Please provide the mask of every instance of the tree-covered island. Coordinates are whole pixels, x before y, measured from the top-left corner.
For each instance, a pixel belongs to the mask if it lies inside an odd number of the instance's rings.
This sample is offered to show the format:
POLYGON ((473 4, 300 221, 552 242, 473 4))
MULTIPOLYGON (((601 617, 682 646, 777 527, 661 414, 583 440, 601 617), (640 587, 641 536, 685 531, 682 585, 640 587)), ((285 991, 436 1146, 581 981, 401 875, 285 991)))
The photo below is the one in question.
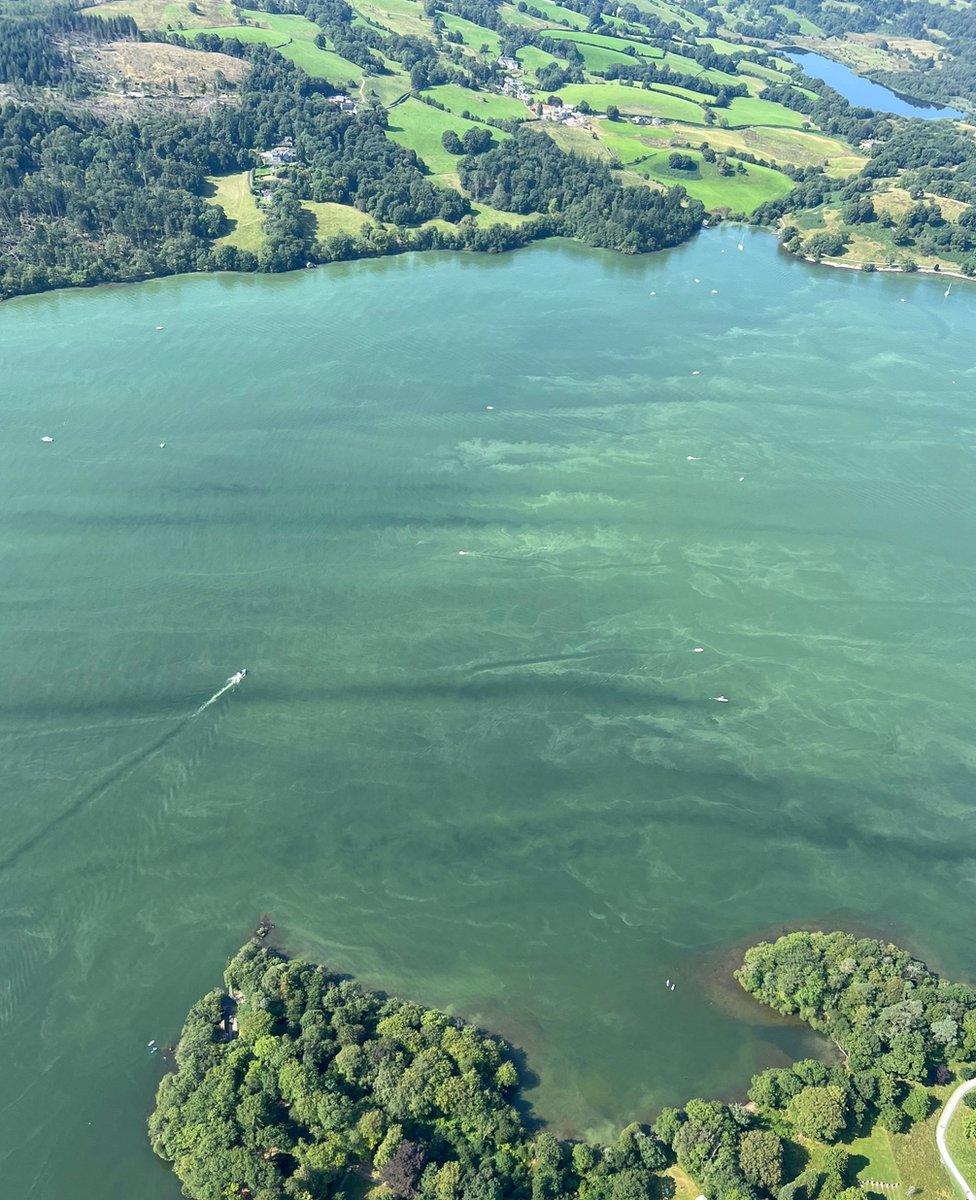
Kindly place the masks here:
POLYGON ((256 941, 245 946, 227 966, 223 985, 192 1006, 175 1054, 176 1070, 163 1078, 149 1125, 151 1143, 195 1200, 349 1200, 365 1196, 378 1200, 669 1200, 677 1191, 722 1200, 862 1200, 865 1162, 852 1154, 875 1129, 898 1132, 925 1125, 949 1081, 976 1057, 976 990, 940 978, 898 947, 841 933, 794 933, 749 950, 736 978, 748 992, 780 1012, 800 1017, 833 1039, 845 1057, 841 1066, 808 1059, 755 1076, 745 1104, 698 1099, 662 1111, 652 1127, 630 1124, 609 1146, 564 1141, 529 1124, 518 1105, 519 1076, 511 1052, 501 1041, 433 1009, 369 992, 315 964, 290 959, 256 941))

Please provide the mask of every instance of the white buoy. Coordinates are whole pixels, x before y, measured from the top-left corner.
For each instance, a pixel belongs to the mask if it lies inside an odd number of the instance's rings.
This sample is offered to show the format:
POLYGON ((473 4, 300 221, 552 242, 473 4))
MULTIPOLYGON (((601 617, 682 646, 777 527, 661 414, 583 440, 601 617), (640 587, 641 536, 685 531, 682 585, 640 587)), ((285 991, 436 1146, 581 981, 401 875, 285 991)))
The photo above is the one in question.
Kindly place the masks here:
POLYGON ((41 437, 42 443, 53 443, 54 439, 53 437, 46 435, 41 437))

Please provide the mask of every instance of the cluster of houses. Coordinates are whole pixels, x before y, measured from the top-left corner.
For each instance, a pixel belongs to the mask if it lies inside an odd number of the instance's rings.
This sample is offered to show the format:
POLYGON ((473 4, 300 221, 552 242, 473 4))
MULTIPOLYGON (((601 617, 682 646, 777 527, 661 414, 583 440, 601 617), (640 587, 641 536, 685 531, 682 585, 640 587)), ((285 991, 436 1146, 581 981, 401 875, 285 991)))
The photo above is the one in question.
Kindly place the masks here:
POLYGON ((497 60, 497 64, 505 73, 504 80, 494 89, 502 94, 519 100, 527 106, 535 116, 541 119, 569 125, 586 126, 586 118, 573 107, 560 102, 555 104, 537 101, 532 90, 523 81, 521 77, 522 66, 515 58, 501 55, 497 60))

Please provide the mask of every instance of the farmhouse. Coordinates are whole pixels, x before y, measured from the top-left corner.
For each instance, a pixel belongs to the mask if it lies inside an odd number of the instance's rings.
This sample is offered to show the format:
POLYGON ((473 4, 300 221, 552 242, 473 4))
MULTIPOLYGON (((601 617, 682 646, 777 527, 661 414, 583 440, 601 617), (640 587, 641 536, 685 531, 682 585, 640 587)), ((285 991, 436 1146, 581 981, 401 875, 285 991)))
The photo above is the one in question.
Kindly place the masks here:
POLYGON ((348 96, 344 94, 338 94, 326 97, 327 102, 335 106, 342 111, 355 113, 357 110, 357 106, 353 100, 348 96))
POLYGON ((296 161, 296 153, 292 145, 281 144, 266 151, 258 151, 258 157, 265 166, 282 166, 296 161))

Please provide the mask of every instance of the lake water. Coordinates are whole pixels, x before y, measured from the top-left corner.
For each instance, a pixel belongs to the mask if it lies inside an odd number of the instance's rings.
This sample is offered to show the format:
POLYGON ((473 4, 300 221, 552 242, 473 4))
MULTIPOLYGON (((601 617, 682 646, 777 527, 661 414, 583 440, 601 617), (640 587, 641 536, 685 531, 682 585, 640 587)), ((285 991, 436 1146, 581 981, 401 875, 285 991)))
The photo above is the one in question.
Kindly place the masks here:
POLYGON ((880 112, 930 120, 950 118, 957 119, 967 119, 964 113, 954 108, 929 105, 902 97, 895 92, 858 74, 845 65, 827 57, 813 52, 787 53, 788 58, 801 66, 807 75, 824 81, 853 105, 868 107, 880 112))
POLYGON ((198 277, 24 299, 0 306, 0 548, 3 582, 0 633, 0 1169, 4 1194, 36 1200, 175 1199, 179 1189, 144 1144, 144 1122, 162 1066, 146 1043, 167 1041, 265 909, 288 943, 372 984, 473 1017, 523 1046, 538 1081, 529 1098, 560 1129, 601 1134, 690 1094, 739 1095, 754 1069, 817 1048, 809 1036, 772 1021, 722 981, 742 944, 786 924, 821 922, 889 932, 961 977, 976 974, 972 921, 976 590, 976 292, 965 285, 812 268, 778 252, 772 237, 715 230, 669 254, 634 260, 556 243, 501 257, 415 256, 275 277, 198 277), (193 713, 242 664, 249 677, 210 708, 193 713))

